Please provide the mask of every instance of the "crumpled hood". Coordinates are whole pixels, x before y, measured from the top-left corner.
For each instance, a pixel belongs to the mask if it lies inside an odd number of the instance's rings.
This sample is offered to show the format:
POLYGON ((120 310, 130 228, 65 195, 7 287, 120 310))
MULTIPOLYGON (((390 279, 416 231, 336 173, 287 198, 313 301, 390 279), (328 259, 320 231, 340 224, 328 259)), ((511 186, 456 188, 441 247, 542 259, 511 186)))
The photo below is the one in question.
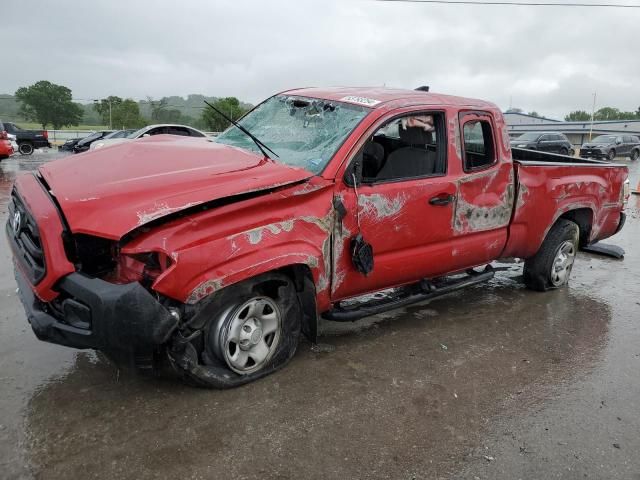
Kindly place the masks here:
POLYGON ((160 135, 115 145, 107 149, 102 149, 68 157, 42 166, 38 170, 49 186, 52 194, 56 198, 73 233, 83 233, 117 240, 135 228, 162 217, 203 203, 234 195, 268 189, 304 180, 312 176, 310 172, 272 162, 250 152, 199 138, 184 138, 166 135, 160 135))

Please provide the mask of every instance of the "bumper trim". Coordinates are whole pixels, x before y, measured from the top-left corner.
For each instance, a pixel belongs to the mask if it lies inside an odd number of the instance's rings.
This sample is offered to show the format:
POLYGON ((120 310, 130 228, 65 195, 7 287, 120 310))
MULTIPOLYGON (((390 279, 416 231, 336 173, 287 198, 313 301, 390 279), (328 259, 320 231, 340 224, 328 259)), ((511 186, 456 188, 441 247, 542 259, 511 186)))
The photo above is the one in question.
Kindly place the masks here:
POLYGON ((21 271, 15 268, 20 298, 25 308, 28 320, 36 336, 43 341, 80 349, 90 348, 102 351, 118 363, 136 366, 136 358, 142 358, 153 354, 157 347, 166 342, 179 323, 148 291, 137 282, 120 285, 112 284, 96 278, 91 278, 78 273, 72 273, 62 278, 58 285, 62 295, 73 299, 89 308, 91 316, 91 327, 86 329, 70 325, 63 318, 64 314, 48 303, 43 302, 35 296, 31 287, 21 271))

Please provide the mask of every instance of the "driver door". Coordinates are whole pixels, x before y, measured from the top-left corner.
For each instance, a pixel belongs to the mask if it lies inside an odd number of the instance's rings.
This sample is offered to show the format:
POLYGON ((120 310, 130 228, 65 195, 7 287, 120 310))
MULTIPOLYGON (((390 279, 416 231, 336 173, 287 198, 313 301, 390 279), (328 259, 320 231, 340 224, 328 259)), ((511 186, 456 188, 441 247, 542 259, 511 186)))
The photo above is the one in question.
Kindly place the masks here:
POLYGON ((457 261, 452 240, 454 236, 452 223, 457 187, 456 176, 449 174, 444 112, 423 111, 393 118, 385 123, 371 136, 353 159, 335 196, 343 205, 344 216, 334 235, 333 256, 332 301, 364 293, 413 282, 425 277, 434 277, 454 269, 457 261), (374 269, 365 275, 354 268, 351 256, 351 240, 359 233, 373 247, 374 269), (354 187, 354 177, 359 162, 362 166, 362 182, 354 187))

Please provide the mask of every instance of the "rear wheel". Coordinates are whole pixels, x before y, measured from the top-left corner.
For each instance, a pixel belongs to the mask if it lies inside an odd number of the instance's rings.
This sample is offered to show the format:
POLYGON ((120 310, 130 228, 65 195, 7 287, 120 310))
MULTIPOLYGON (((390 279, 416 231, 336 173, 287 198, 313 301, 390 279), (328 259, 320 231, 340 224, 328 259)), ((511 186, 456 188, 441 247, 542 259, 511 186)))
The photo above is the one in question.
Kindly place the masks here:
POLYGON ((34 149, 33 145, 29 142, 24 142, 19 144, 19 152, 23 155, 30 155, 33 153, 34 149))
POLYGON ((568 283, 570 275, 578 248, 579 243, 579 229, 577 224, 569 220, 559 219, 553 226, 548 233, 538 252, 532 257, 525 261, 524 272, 524 282, 528 288, 539 291, 544 291, 561 287, 568 283))
POLYGON ((640 150, 638 149, 634 149, 631 153, 630 157, 631 161, 636 161, 640 156, 640 150))
POLYGON ((607 159, 610 161, 613 161, 615 159, 616 155, 615 149, 614 151, 613 149, 609 151, 607 155, 607 159))
POLYGON ((0 155, 0 161, 6 159, 10 157, 6 155, 0 155))

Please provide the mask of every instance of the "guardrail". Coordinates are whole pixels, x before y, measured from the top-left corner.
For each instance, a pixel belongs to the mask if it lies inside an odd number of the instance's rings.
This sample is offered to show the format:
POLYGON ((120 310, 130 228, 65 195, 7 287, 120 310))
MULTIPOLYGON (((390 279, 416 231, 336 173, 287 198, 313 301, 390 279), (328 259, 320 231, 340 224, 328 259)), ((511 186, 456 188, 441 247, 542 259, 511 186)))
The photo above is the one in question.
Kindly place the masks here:
MULTIPOLYGON (((49 138, 49 142, 54 146, 58 146, 61 145, 70 139, 81 138, 85 137, 95 132, 97 130, 47 130, 49 138)), ((216 137, 221 132, 204 132, 206 135, 216 137)))

